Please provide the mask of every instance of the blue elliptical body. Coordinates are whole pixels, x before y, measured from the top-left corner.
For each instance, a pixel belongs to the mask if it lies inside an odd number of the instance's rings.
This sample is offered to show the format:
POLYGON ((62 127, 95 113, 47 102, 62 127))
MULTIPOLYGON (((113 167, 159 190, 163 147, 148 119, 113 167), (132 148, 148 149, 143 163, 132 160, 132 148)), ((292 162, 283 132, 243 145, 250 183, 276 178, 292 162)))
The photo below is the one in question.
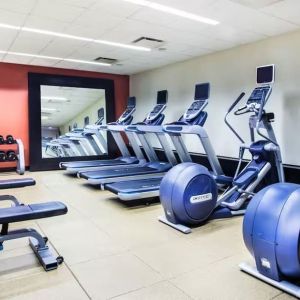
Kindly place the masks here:
POLYGON ((243 227, 243 234, 245 245, 255 259, 256 267, 246 263, 240 264, 240 268, 244 271, 297 297, 300 298, 300 285, 295 283, 300 279, 299 247, 300 217, 300 185, 288 183, 278 183, 265 188, 254 196, 248 207, 244 218, 243 227))
POLYGON ((274 114, 265 112, 264 107, 272 91, 271 83, 273 83, 274 77, 274 65, 257 68, 258 78, 258 86, 254 89, 245 106, 235 111, 234 114, 239 115, 250 113, 249 123, 251 142, 250 146, 246 146, 244 141, 227 121, 227 116, 246 94, 242 93, 229 109, 225 118, 225 122, 241 142, 239 162, 234 178, 223 175, 216 175, 209 171, 206 167, 193 163, 186 163, 180 164, 172 168, 165 176, 162 181, 160 189, 160 199, 165 212, 165 216, 159 218, 160 221, 172 227, 185 233, 190 233, 191 229, 186 225, 199 225, 205 221, 215 218, 226 218, 244 214, 248 203, 258 188, 263 179, 270 175, 272 165, 275 161, 277 172, 275 182, 284 181, 284 176, 282 166, 280 149, 277 142, 271 123, 274 119, 274 114), (242 161, 245 149, 248 149, 252 157, 251 161, 241 170, 242 161), (264 139, 255 141, 255 132, 264 139), (261 132, 263 128, 266 132, 261 132))

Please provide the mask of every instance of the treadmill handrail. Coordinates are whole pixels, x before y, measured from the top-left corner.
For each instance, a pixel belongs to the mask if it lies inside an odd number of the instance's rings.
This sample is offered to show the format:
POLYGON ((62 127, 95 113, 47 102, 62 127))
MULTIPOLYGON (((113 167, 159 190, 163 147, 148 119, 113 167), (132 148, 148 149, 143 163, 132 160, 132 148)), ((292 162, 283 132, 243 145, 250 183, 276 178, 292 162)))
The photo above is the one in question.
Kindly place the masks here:
POLYGON ((164 131, 163 129, 163 125, 137 125, 137 130, 140 132, 157 133, 163 133, 164 131))
POLYGON ((204 127, 197 125, 164 125, 163 127, 163 131, 168 133, 181 134, 179 133, 188 134, 195 134, 202 137, 203 138, 208 138, 208 135, 204 127))
POLYGON ((126 128, 128 125, 107 125, 107 130, 110 131, 120 132, 124 132, 126 128))

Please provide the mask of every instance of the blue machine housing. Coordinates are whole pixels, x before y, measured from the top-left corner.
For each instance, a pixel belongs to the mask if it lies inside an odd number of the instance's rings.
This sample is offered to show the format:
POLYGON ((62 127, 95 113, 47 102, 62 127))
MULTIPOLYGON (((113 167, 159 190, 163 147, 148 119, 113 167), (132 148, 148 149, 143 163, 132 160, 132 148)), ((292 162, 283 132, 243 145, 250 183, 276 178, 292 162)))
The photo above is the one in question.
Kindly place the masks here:
POLYGON ((198 224, 206 220, 215 207, 218 195, 216 182, 208 170, 208 169, 200 165, 192 163, 182 163, 172 168, 163 178, 160 187, 160 197, 165 213, 167 219, 174 224, 198 224))
POLYGON ((243 226, 243 235, 246 246, 255 259, 258 272, 271 279, 277 281, 299 279, 300 275, 299 250, 300 214, 300 185, 288 183, 277 183, 265 188, 255 195, 248 206, 244 219, 243 226))

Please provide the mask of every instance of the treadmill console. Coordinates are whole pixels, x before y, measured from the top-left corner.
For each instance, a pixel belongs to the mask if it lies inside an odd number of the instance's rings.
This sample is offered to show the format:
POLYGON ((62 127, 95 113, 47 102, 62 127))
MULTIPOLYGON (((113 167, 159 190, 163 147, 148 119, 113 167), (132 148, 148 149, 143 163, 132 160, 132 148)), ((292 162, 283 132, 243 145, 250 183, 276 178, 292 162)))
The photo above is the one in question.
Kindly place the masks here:
POLYGON ((274 65, 267 65, 269 66, 265 66, 259 67, 257 69, 257 82, 258 86, 254 89, 246 103, 247 107, 250 109, 258 111, 263 104, 263 107, 266 103, 271 94, 272 90, 272 83, 274 83, 275 73, 275 69, 274 65))
POLYGON ((119 118, 117 122, 118 123, 123 123, 130 118, 135 111, 136 99, 135 97, 129 97, 128 100, 127 108, 126 109, 123 113, 119 118))
POLYGON ((185 113, 183 118, 187 121, 189 121, 197 117, 204 109, 207 106, 208 102, 209 95, 210 89, 210 84, 208 83, 205 83, 201 84, 197 84, 195 88, 195 94, 193 103, 191 105, 185 113))
POLYGON ((146 119, 148 121, 152 121, 154 120, 165 110, 168 96, 168 94, 167 90, 162 90, 164 91, 158 91, 157 96, 157 104, 147 116, 146 119))

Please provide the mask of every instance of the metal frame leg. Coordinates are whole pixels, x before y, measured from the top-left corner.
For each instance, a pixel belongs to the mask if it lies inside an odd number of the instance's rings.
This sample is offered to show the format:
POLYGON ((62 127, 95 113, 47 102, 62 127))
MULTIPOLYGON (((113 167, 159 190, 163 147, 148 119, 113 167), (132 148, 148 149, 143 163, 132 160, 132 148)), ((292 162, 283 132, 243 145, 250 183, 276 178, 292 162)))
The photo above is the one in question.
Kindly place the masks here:
POLYGON ((22 229, 9 231, 8 233, 0 236, 0 244, 3 244, 4 241, 13 240, 26 237, 29 237, 29 244, 45 271, 49 271, 57 268, 59 264, 63 262, 63 257, 55 257, 51 252, 47 244, 47 238, 45 238, 39 233, 34 229, 29 228, 27 229, 22 229))

